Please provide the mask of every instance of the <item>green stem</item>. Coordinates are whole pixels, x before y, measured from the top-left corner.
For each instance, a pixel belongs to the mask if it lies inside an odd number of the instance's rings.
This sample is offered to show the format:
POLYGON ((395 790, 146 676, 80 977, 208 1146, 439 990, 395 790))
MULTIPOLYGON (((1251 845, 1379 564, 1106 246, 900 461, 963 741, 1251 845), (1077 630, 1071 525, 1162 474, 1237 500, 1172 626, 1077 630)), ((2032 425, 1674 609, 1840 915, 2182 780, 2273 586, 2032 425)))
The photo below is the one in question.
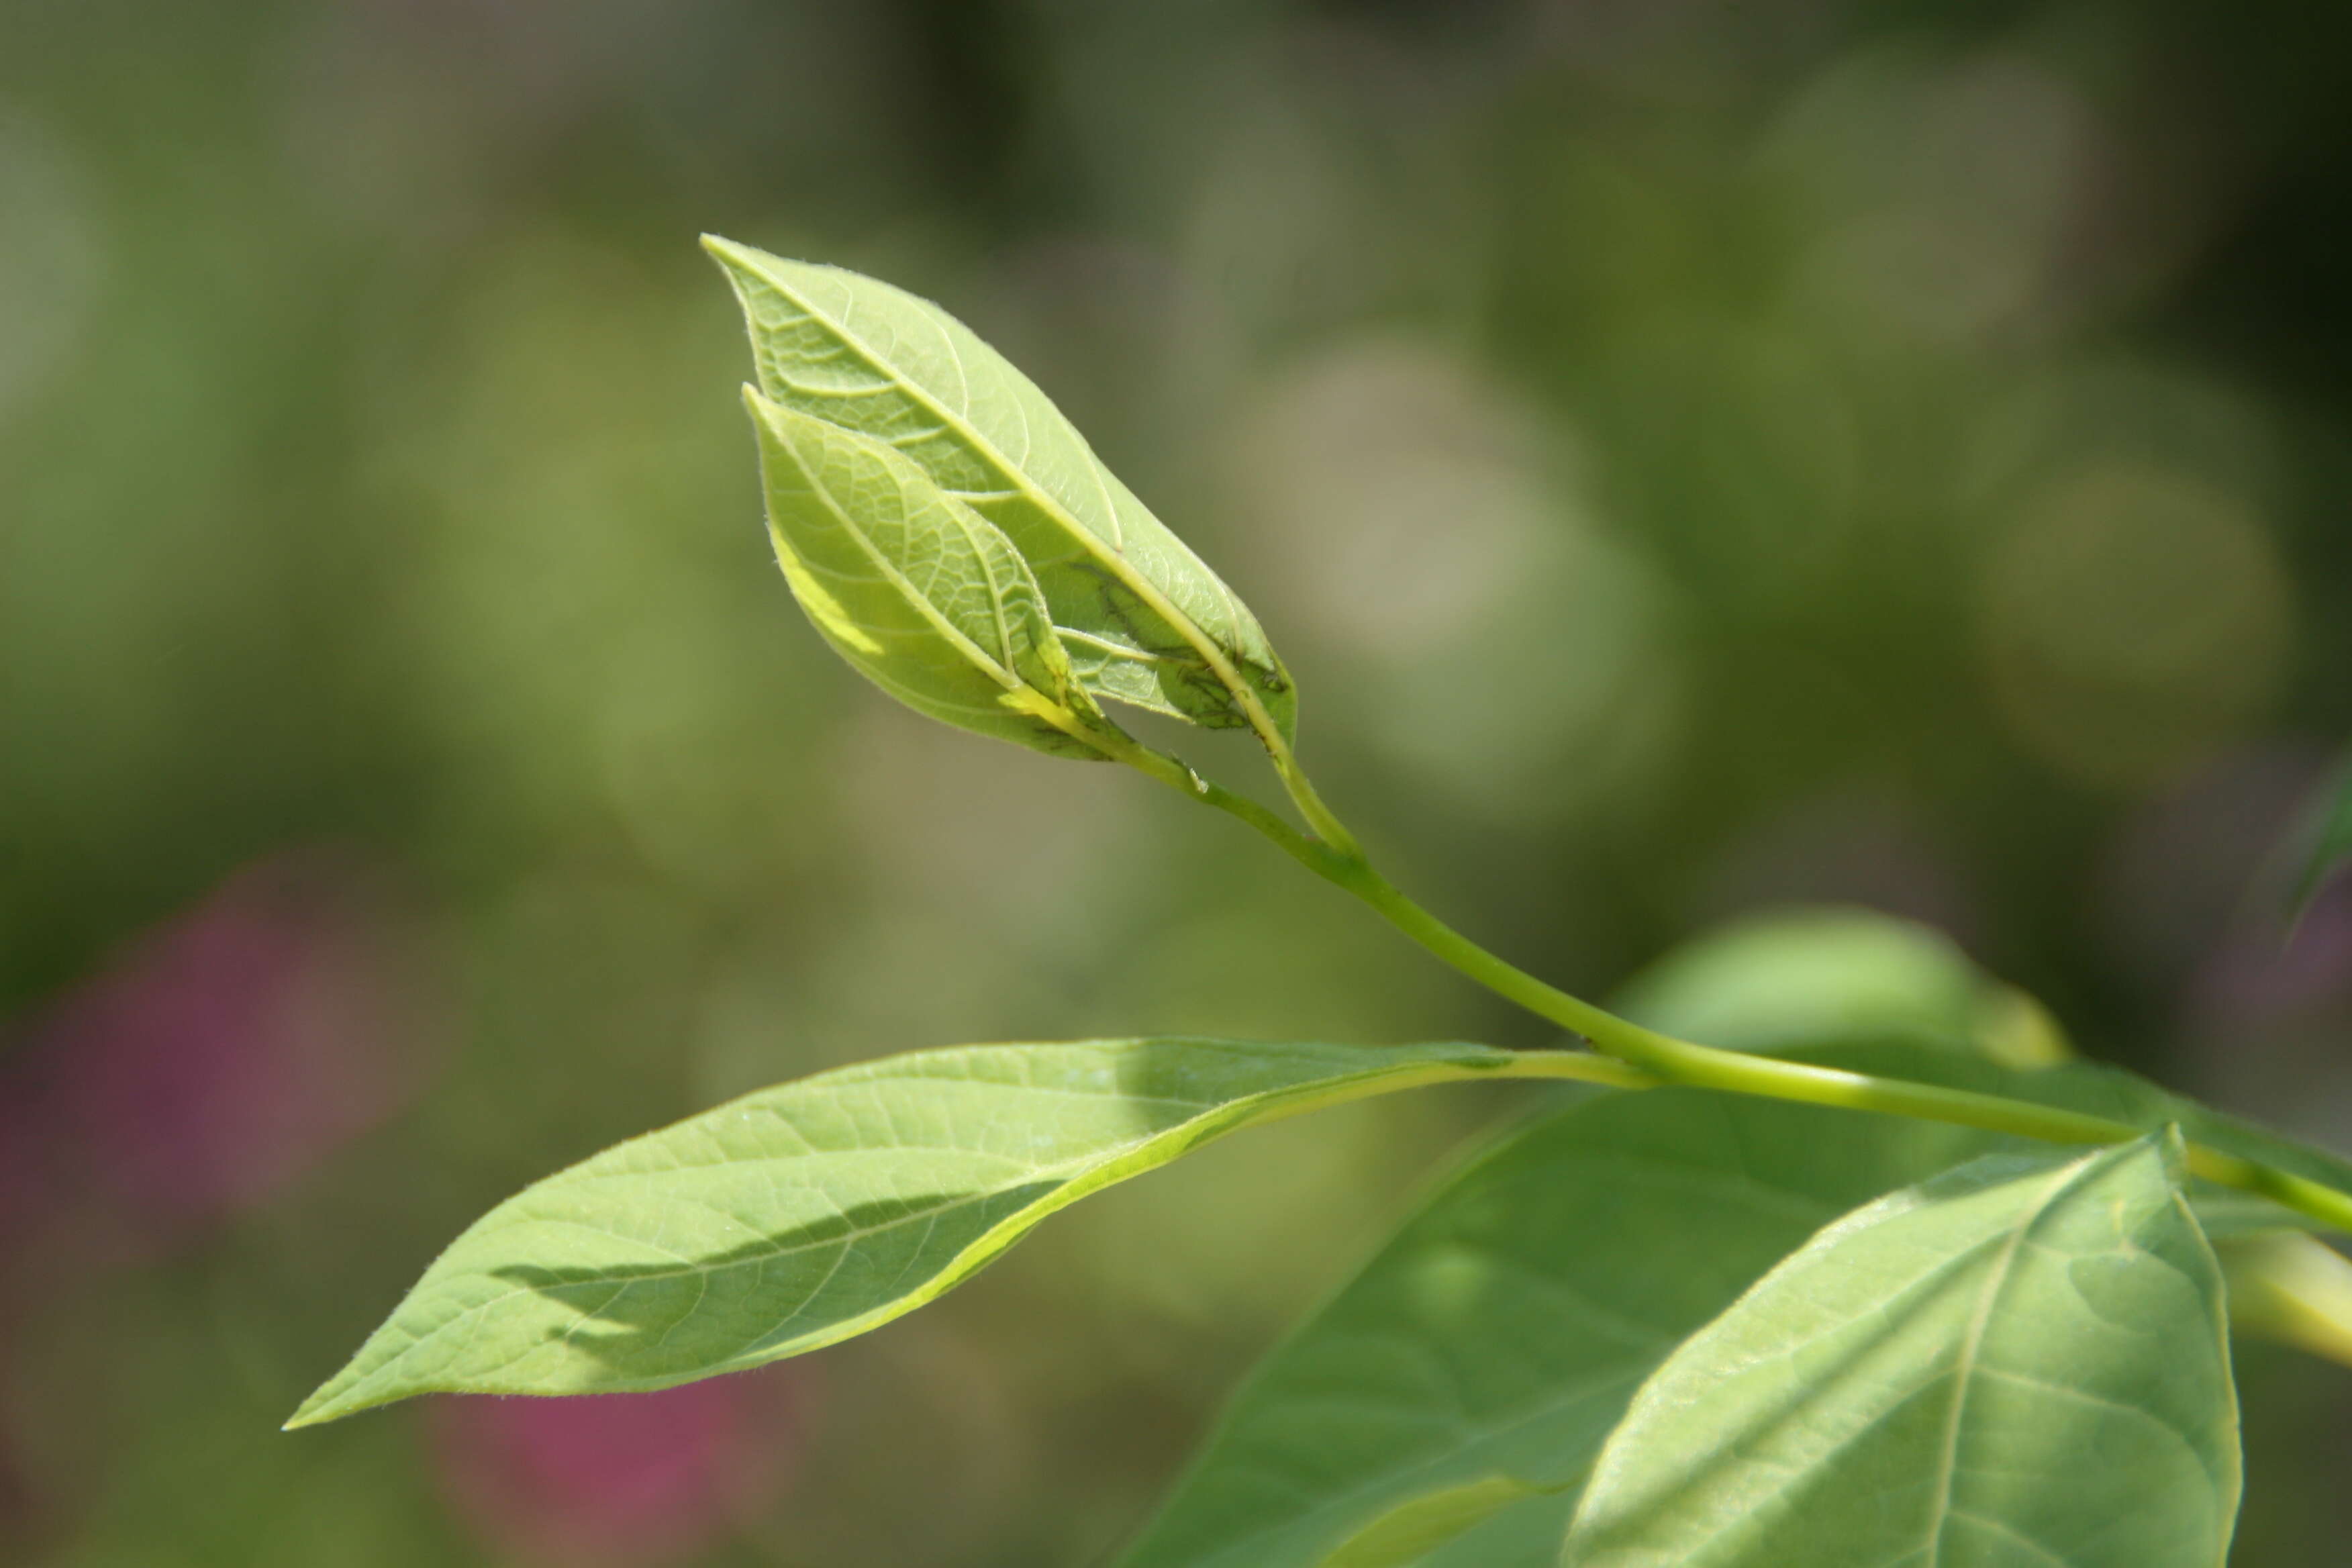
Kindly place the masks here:
POLYGON ((1286 743, 1277 747, 1269 741, 1268 751, 1281 782, 1297 808, 1323 844, 1344 859, 1363 863, 1365 857, 1355 837, 1325 804, 1286 743))
MULTIPOLYGON (((1496 994, 1590 1041, 1601 1052, 1633 1070, 1606 1080, 1625 1088, 1680 1085, 1944 1122, 2063 1143, 2114 1143, 2142 1136, 2146 1130, 2122 1121, 2002 1097, 1724 1050, 1675 1038, 1626 1020, 1550 985, 1486 950, 1439 920, 1381 877, 1361 855, 1302 834, 1265 807, 1214 784, 1158 752, 1120 759, 1250 825, 1311 870, 1359 898, 1432 954, 1496 994)), ((2195 1175, 2262 1195, 2339 1230, 2352 1231, 2352 1194, 2203 1145, 2190 1144, 2188 1162, 2195 1175)), ((1591 1057, 1581 1053, 1530 1053, 1513 1076, 1595 1079, 1591 1057)))

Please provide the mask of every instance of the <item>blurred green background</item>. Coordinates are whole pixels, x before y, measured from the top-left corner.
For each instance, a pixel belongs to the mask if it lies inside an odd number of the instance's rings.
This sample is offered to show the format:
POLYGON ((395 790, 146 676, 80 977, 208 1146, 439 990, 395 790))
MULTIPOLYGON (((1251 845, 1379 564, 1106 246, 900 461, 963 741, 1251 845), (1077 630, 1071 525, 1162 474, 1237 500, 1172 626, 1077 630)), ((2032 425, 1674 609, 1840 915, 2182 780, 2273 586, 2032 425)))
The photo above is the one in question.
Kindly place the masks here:
MULTIPOLYGON (((833 1352, 670 1395, 590 1402, 427 1401, 294 1437, 275 1429, 465 1222, 516 1187, 604 1144, 748 1089, 869 1055, 965 1041, 1177 1031, 1353 1040, 1547 1039, 1244 833, 1134 778, 963 737, 896 709, 833 660, 792 606, 760 527, 738 318, 697 231, 858 268, 939 299, 1034 374, 1124 477, 1256 608, 1301 682, 1305 757, 1398 879, 1515 960, 1593 993, 1722 918, 1792 900, 1862 903, 1929 921, 2053 1007, 2085 1049, 2352 1148, 2352 898, 2339 887, 2284 942, 2266 857, 2352 718, 2352 21, 2294 0, 1910 1, 666 0, 7 0, 0 5, 0 1560, 45 1565, 1090 1564, 1131 1529, 1249 1360, 1361 1258, 1450 1148, 1522 1100, 1461 1090, 1380 1102, 1258 1132, 1080 1208, 945 1304, 833 1352)), ((2246 1347, 2251 1487, 2239 1563, 2336 1562, 2352 1530, 2352 1373, 2246 1347)), ((1255 779, 1245 747, 1191 742, 1196 760, 1255 779)))

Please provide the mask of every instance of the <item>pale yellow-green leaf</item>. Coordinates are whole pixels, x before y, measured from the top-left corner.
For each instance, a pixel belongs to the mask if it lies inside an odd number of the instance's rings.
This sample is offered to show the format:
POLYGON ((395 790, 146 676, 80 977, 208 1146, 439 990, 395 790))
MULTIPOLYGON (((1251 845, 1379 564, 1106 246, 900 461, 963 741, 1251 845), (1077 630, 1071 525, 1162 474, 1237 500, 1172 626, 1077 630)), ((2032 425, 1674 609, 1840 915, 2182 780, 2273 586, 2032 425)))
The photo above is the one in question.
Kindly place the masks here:
POLYGON ((790 587, 814 626, 856 668, 911 708, 952 724, 1058 755, 1097 758, 1116 732, 1073 674, 1025 563, 999 531, 971 509, 942 493, 920 469, 886 444, 781 406, 746 387, 746 402, 757 428, 772 539, 790 587))
POLYGON ((715 237, 703 242, 726 272, 744 308, 761 392, 779 405, 890 444, 924 469, 939 487, 1001 528, 1031 567, 1081 681, 1095 694, 1214 727, 1265 727, 1288 742, 1295 730, 1295 697, 1289 678, 1256 620, 1224 584, 1105 467, 1078 431, 1024 374, 940 307, 890 285, 839 268, 791 260, 715 237))

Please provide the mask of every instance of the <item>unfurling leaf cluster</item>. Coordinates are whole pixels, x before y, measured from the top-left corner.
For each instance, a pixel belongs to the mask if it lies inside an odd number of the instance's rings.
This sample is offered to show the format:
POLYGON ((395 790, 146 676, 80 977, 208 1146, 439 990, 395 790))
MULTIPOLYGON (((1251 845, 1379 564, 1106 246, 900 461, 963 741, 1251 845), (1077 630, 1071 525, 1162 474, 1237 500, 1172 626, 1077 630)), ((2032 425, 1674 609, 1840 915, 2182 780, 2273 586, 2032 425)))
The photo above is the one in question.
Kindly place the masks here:
POLYGON ((885 690, 931 717, 1061 756, 1124 756, 1133 745, 1101 711, 1102 700, 1129 704, 1207 727, 1252 729, 1278 752, 1294 738, 1296 708, 1291 681, 1255 619, 1225 585, 1106 468, 1075 427, 1027 377, 940 307, 885 283, 833 267, 793 261, 711 236, 704 244, 732 281, 751 337, 758 384, 745 395, 760 436, 769 521, 779 560, 800 604, 834 647, 885 690))

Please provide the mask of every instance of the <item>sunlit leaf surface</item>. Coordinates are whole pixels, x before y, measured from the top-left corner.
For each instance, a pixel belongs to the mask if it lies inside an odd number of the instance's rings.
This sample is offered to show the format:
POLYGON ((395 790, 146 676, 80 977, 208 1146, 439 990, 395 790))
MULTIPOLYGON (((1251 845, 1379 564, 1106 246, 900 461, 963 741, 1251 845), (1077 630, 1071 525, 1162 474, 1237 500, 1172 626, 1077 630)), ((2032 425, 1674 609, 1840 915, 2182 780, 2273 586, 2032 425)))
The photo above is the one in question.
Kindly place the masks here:
POLYGON ((950 723, 1057 754, 1100 757, 1083 736, 1108 728, 1093 701, 1076 682, 1032 576, 1011 544, 985 520, 940 490, 920 469, 886 444, 779 406, 748 389, 745 397, 758 432, 772 540, 793 594, 820 632, 855 668, 910 707, 950 723))
POLYGON ((1993 1156, 1877 1202, 1829 1227, 1680 1349, 1644 1386, 1595 1467, 1560 1560, 1567 1568, 2219 1568, 2231 1533, 2242 1479, 2220 1270, 2180 1193, 2179 1143, 2154 1137, 2078 1158, 1993 1156))
POLYGON ((530 1188, 480 1219, 446 1250, 348 1366, 301 1405, 293 1424, 323 1421, 417 1394, 437 1391, 556 1394, 660 1387, 806 1352, 870 1329, 932 1300, 981 1268, 1053 1211, 1242 1125, 1367 1093, 1482 1076, 1509 1063, 1508 1053, 1461 1044, 1392 1048, 1141 1039, 962 1047, 884 1058, 761 1092, 614 1148, 530 1188))

